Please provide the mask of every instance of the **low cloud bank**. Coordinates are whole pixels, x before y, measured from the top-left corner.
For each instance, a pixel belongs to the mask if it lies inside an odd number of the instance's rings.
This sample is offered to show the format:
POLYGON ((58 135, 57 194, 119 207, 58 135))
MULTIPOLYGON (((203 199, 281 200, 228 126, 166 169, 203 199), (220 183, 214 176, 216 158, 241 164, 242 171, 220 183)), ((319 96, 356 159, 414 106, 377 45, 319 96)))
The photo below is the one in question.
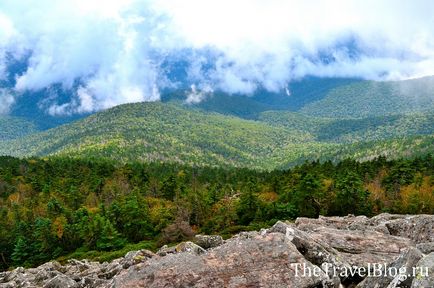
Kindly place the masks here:
POLYGON ((5 0, 0 2, 0 84, 0 113, 6 113, 16 97, 26 91, 36 91, 58 84, 71 93, 71 100, 60 105, 52 95, 47 110, 52 115, 91 112, 124 103, 159 100, 161 89, 183 87, 190 89, 189 102, 198 102, 210 91, 221 90, 228 93, 253 94, 258 88, 285 93, 289 82, 307 75, 323 77, 357 77, 380 80, 413 78, 434 74, 434 2, 427 0, 405 1, 349 1, 241 0, 237 1, 221 0, 134 0, 127 1, 43 0, 36 2, 29 0, 5 0), (14 68, 17 63, 25 63, 26 67, 20 71, 14 68))

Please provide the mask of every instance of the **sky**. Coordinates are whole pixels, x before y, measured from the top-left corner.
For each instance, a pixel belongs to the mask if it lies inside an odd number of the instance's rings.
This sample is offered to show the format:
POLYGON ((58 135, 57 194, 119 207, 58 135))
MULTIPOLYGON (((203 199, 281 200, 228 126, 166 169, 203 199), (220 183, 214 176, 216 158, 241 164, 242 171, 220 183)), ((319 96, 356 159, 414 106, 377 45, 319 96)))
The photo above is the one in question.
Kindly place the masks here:
POLYGON ((54 115, 91 112, 125 103, 159 100, 163 89, 186 87, 190 90, 188 102, 198 102, 209 93, 218 90, 232 94, 237 93, 249 95, 260 89, 276 92, 286 91, 289 83, 305 76, 332 77, 356 77, 375 80, 398 80, 434 75, 434 1, 428 0, 327 0, 146 0, 1 0, 0 5, 0 84, 0 113, 5 114, 19 95, 59 85, 66 91, 70 91, 71 100, 60 104, 52 94, 47 112, 54 115), (18 72, 12 68, 14 63, 25 63, 25 69, 18 72), (185 70, 182 79, 173 76, 180 67, 185 70), (4 84, 6 79, 14 79, 12 86, 4 84))

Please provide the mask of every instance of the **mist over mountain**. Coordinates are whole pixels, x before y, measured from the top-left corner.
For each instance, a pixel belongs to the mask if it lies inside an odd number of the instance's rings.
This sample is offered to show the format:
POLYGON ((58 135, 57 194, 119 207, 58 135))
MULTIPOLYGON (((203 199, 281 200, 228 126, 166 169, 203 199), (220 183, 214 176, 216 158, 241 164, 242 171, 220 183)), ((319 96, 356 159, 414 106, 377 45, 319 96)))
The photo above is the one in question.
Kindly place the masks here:
POLYGON ((129 286, 250 287, 434 287, 434 275, 400 273, 402 268, 434 269, 434 218, 426 214, 434 214, 434 0, 235 0, 0 0, 0 287, 125 287, 129 286), (290 264, 307 264, 315 270, 300 278, 290 264), (375 276, 379 265, 385 274, 375 276), (346 268, 350 274, 335 273, 346 268))
POLYGON ((373 80, 399 80, 434 75, 433 25, 430 21, 434 9, 432 1, 420 0, 397 5, 392 1, 369 1, 365 3, 354 1, 315 1, 315 9, 311 9, 312 3, 295 1, 225 1, 221 2, 188 0, 182 2, 142 0, 118 1, 62 1, 44 0, 33 6, 29 1, 4 0, 0 4, 0 114, 20 115, 20 101, 31 102, 31 110, 37 110, 53 116, 60 116, 90 113, 125 103, 159 100, 167 90, 190 90, 189 102, 200 102, 208 93, 217 92, 232 95, 255 95, 263 91, 280 94, 290 94, 293 83, 307 76, 368 79, 373 80), (38 94, 38 102, 32 99, 38 94))
POLYGON ((356 1, 273 1, 244 0, 233 3, 228 0, 221 2, 188 0, 178 4, 169 0, 89 1, 63 1, 43 0, 34 5, 29 1, 21 2, 4 0, 0 5, 0 154, 24 157, 53 155, 108 158, 123 162, 134 160, 172 162, 196 165, 224 165, 263 169, 280 168, 313 159, 338 160, 348 157, 360 160, 371 159, 379 155, 412 157, 432 151, 434 96, 434 27, 429 19, 434 12, 434 4, 425 0, 396 4, 392 1, 369 1, 363 3, 356 1))

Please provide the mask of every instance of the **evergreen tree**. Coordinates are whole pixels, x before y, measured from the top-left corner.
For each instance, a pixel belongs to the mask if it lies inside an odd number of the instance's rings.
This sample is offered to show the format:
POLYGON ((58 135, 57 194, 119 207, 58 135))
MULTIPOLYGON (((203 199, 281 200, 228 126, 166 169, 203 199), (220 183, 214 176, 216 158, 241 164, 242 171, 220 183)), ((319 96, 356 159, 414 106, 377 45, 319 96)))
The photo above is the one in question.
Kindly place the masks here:
POLYGON ((408 162, 404 160, 400 160, 398 163, 391 168, 389 173, 383 180, 383 184, 390 196, 396 200, 399 196, 399 191, 403 185, 407 185, 412 183, 414 179, 415 171, 414 167, 408 162))
POLYGON ((161 191, 163 197, 168 200, 172 200, 175 198, 177 191, 178 186, 177 183, 176 179, 174 175, 172 175, 164 181, 162 186, 161 191))
POLYGON ((320 215, 321 207, 321 201, 324 196, 323 188, 319 177, 311 173, 307 173, 301 180, 295 189, 293 196, 292 202, 298 211, 299 216, 308 217, 317 217, 320 215))
POLYGON ((13 251, 11 258, 15 266, 23 265, 26 266, 31 262, 30 258, 32 254, 32 249, 29 245, 26 240, 23 236, 21 236, 17 238, 13 251))
POLYGON ((238 220, 241 225, 247 225, 255 219, 256 213, 259 206, 259 202, 258 198, 256 194, 256 185, 250 181, 247 185, 247 188, 241 193, 239 203, 237 209, 238 220))
POLYGON ((356 214, 370 214, 370 204, 368 200, 369 196, 369 192, 365 190, 363 186, 363 182, 360 177, 355 173, 350 171, 338 177, 335 185, 336 195, 335 200, 333 206, 333 212, 339 215, 356 214))
POLYGON ((126 241, 121 236, 121 235, 115 228, 109 220, 103 217, 101 219, 101 223, 99 229, 100 229, 98 237, 96 241, 96 248, 99 250, 111 250, 118 249, 124 246, 126 241))
POLYGON ((86 228, 84 238, 86 242, 86 246, 90 249, 105 250, 110 250, 122 247, 125 243, 125 241, 120 234, 109 220, 100 214, 94 215, 86 228))
POLYGON ((153 229, 150 221, 148 208, 146 206, 142 197, 137 193, 133 193, 133 195, 129 195, 124 201, 115 202, 111 205, 109 213, 118 231, 122 233, 129 241, 134 242, 142 241, 147 237, 153 236, 153 229))
POLYGON ((56 247, 56 241, 52 234, 51 227, 52 223, 50 219, 44 218, 37 218, 33 227, 33 237, 34 241, 33 246, 34 247, 33 256, 36 260, 36 262, 41 262, 46 261, 52 259, 53 255, 53 251, 56 247))

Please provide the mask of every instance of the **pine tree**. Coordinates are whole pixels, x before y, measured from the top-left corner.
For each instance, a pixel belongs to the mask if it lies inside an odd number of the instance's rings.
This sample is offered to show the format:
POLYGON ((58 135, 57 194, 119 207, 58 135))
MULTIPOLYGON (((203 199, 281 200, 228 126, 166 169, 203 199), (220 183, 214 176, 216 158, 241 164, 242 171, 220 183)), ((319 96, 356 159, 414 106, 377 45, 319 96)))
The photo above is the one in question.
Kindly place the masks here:
POLYGON ((116 249, 121 247, 125 244, 125 240, 109 220, 104 215, 96 214, 89 218, 84 216, 81 220, 80 227, 81 237, 85 240, 85 245, 88 249, 105 250, 109 250, 116 249))
POLYGON ((109 220, 104 217, 98 217, 98 225, 100 225, 99 229, 100 229, 98 237, 96 241, 96 248, 99 250, 112 250, 121 248, 125 244, 125 240, 121 236, 121 235, 115 228, 109 220))
POLYGON ((301 180, 295 189, 292 202, 298 211, 300 216, 307 217, 318 217, 320 213, 321 209, 321 203, 324 193, 322 185, 319 177, 311 173, 307 173, 301 180))
POLYGON ((177 183, 176 179, 174 175, 172 175, 164 181, 161 189, 162 195, 165 199, 169 200, 173 200, 175 198, 178 186, 177 183))
POLYGON ((11 256, 12 262, 13 260, 14 265, 18 266, 20 265, 27 266, 26 264, 30 262, 30 259, 29 259, 32 254, 31 252, 31 248, 24 237, 20 236, 21 237, 18 237, 14 247, 13 252, 11 256))
POLYGON ((237 209, 237 213, 240 225, 247 225, 254 220, 259 206, 259 202, 258 198, 256 194, 256 185, 251 181, 247 184, 247 188, 242 192, 240 196, 240 200, 237 209))
POLYGON ((369 192, 365 190, 363 186, 363 182, 360 177, 355 173, 350 171, 339 177, 336 181, 335 187, 336 191, 336 197, 333 206, 333 210, 336 214, 340 215, 355 214, 370 214, 370 204, 368 201, 369 196, 369 192))

